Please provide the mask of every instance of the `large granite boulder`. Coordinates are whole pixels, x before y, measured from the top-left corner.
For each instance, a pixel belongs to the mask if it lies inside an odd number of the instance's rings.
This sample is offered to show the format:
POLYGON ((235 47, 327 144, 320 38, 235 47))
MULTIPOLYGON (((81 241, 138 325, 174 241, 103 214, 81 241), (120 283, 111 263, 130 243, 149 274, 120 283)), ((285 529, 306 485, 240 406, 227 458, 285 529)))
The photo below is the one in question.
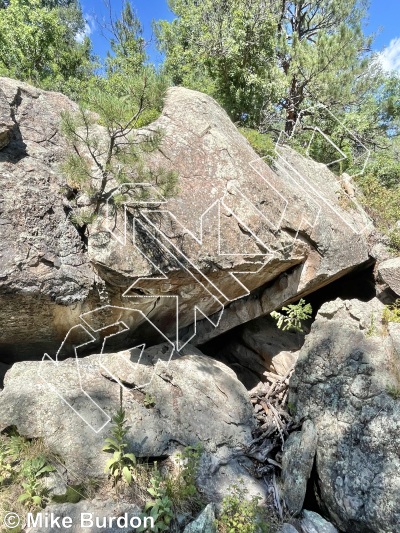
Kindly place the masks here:
POLYGON ((122 403, 130 427, 127 437, 130 450, 140 457, 164 458, 187 446, 202 443, 204 451, 200 472, 200 482, 204 491, 213 499, 222 495, 232 483, 240 477, 246 480, 250 492, 263 495, 260 483, 253 480, 248 472, 252 463, 241 456, 240 464, 236 459, 237 452, 250 444, 256 423, 247 391, 228 367, 202 354, 196 348, 186 347, 180 357, 168 343, 145 350, 135 349, 114 354, 93 355, 80 359, 69 359, 56 363, 50 360, 42 362, 31 361, 15 363, 6 376, 3 390, 0 394, 0 431, 14 425, 23 436, 42 438, 46 446, 61 458, 70 478, 105 478, 104 467, 109 454, 102 452, 105 438, 110 434, 110 419, 119 410, 122 392, 122 403), (136 387, 147 384, 144 390, 136 387))
POLYGON ((339 530, 357 532, 392 533, 397 530, 400 522, 400 404, 398 398, 400 387, 400 361, 399 324, 382 324, 383 304, 374 299, 366 303, 355 300, 345 301, 337 300, 323 304, 301 351, 290 385, 291 391, 289 400, 295 405, 297 420, 310 419, 315 426, 318 435, 315 488, 316 495, 339 530))
MULTIPOLYGON (((144 206, 139 212, 128 205, 110 220, 105 206, 96 223, 89 228, 89 235, 82 235, 69 220, 71 206, 65 195, 65 181, 58 165, 67 151, 60 130, 60 110, 74 111, 77 107, 63 95, 43 91, 14 80, 0 77, 0 87, 6 96, 13 118, 12 137, 0 153, 0 185, 3 193, 0 208, 2 252, 0 259, 0 300, 2 331, 0 346, 3 361, 41 356, 46 349, 53 357, 61 344, 64 355, 73 355, 73 347, 83 343, 88 327, 93 337, 92 354, 115 323, 123 323, 130 332, 125 334, 132 342, 156 343, 179 332, 180 339, 198 344, 241 323, 266 314, 288 301, 310 292, 345 274, 368 260, 364 214, 340 201, 344 193, 338 180, 325 166, 304 158, 288 148, 279 149, 274 162, 260 159, 220 106, 209 96, 182 88, 171 88, 166 98, 162 116, 146 129, 163 131, 163 140, 158 150, 149 155, 148 168, 174 169, 179 175, 179 194, 164 204, 144 206), (85 313, 107 305, 101 316, 85 318, 85 313)), ((78 194, 77 203, 86 203, 78 194)))

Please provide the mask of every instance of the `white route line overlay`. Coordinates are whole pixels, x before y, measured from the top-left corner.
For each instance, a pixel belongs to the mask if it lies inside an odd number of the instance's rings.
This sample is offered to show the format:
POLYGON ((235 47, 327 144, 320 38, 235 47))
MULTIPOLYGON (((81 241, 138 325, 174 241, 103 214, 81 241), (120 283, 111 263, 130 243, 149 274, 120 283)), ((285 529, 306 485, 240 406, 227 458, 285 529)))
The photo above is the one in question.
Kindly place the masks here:
MULTIPOLYGON (((305 177, 288 162, 279 150, 285 136, 290 139, 285 132, 281 132, 274 150, 277 157, 274 163, 287 179, 315 204, 316 213, 313 221, 302 217, 292 243, 276 250, 271 250, 226 203, 227 192, 204 211, 200 218, 200 238, 185 227, 186 232, 201 246, 203 242, 203 220, 210 211, 216 207, 218 211, 218 255, 256 257, 265 257, 258 270, 253 270, 228 273, 244 293, 232 299, 222 292, 151 220, 146 214, 156 212, 166 214, 182 227, 175 215, 168 210, 152 209, 145 209, 140 213, 147 225, 134 216, 132 243, 135 249, 161 274, 157 277, 150 276, 139 278, 123 293, 123 297, 135 299, 175 298, 176 327, 175 332, 176 338, 174 343, 137 307, 119 307, 107 305, 80 315, 80 319, 85 325, 79 324, 69 329, 53 360, 46 352, 38 369, 38 375, 43 382, 96 433, 101 432, 112 419, 102 408, 83 388, 77 350, 98 340, 92 333, 100 333, 107 328, 119 326, 123 328, 119 331, 104 337, 100 354, 100 367, 110 375, 120 386, 129 391, 114 371, 107 368, 103 358, 107 339, 126 332, 130 329, 124 321, 119 320, 96 329, 87 320, 90 315, 109 309, 117 309, 123 312, 136 312, 156 330, 170 347, 170 353, 166 361, 159 358, 156 363, 150 379, 145 383, 135 385, 134 389, 144 388, 151 383, 161 365, 167 369, 175 352, 181 351, 197 334, 197 318, 199 314, 210 322, 215 328, 219 325, 225 307, 221 298, 229 303, 251 293, 235 275, 257 273, 264 267, 267 261, 279 252, 291 246, 298 236, 301 227, 305 222, 312 230, 316 225, 322 212, 322 207, 318 200, 337 215, 355 234, 362 234, 369 227, 370 223, 358 232, 330 202, 325 199, 305 177), (142 230, 168 254, 199 284, 220 307, 217 317, 214 321, 201 310, 199 306, 194 306, 194 333, 187 341, 181 344, 179 340, 179 295, 158 294, 146 295, 131 295, 127 294, 142 280, 165 281, 169 278, 136 243, 135 225, 140 225, 142 230), (98 423, 94 425, 93 416, 89 419, 61 394, 56 386, 43 377, 44 363, 53 363, 57 367, 60 363, 59 354, 69 337, 77 328, 81 328, 91 339, 74 347, 76 375, 80 390, 90 406, 97 408, 98 423), (221 205, 246 229, 254 240, 263 246, 267 252, 231 254, 221 252, 221 205), (212 287, 219 296, 214 295, 204 284, 212 287), (148 233, 149 226, 157 236, 148 233), (169 248, 165 246, 161 240, 167 241, 169 248), (191 266, 189 270, 184 263, 191 266)), ((124 204, 124 230, 122 238, 110 227, 110 201, 113 196, 130 187, 149 188, 158 198, 134 202, 137 205, 158 207, 168 202, 151 183, 134 183, 123 185, 110 195, 106 203, 106 229, 121 246, 126 247, 128 238, 127 217, 128 202, 124 204)), ((280 229, 289 203, 288 199, 273 186, 265 175, 257 169, 256 163, 272 158, 265 156, 250 162, 250 166, 276 195, 282 199, 283 205, 279 220, 274 224, 235 186, 234 191, 245 203, 258 212, 260 217, 276 230, 280 229)), ((343 160, 348 156, 315 125, 307 150, 308 155, 316 133, 321 134, 338 152, 343 157, 328 164, 330 165, 343 160)), ((361 174, 365 170, 370 152, 349 129, 323 105, 313 106, 324 109, 340 124, 367 153, 361 174)), ((123 362, 133 371, 139 367, 146 344, 141 343, 128 350, 141 349, 138 361, 133 362, 124 357, 123 362)), ((301 115, 297 119, 292 135, 293 136, 300 123, 301 115)))

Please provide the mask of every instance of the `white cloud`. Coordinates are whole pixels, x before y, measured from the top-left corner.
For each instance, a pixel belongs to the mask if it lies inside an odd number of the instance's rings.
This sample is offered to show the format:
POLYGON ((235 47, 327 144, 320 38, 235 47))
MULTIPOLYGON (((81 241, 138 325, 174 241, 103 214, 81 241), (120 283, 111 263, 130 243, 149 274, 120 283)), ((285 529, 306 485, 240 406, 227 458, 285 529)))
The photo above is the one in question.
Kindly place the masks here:
POLYGON ((379 54, 379 60, 383 69, 388 72, 393 71, 400 71, 400 36, 390 41, 392 42, 379 54))
POLYGON ((83 31, 78 33, 76 36, 76 41, 80 43, 82 43, 85 37, 90 36, 95 30, 95 26, 96 26, 94 18, 90 15, 86 14, 84 15, 85 21, 85 27, 83 31))

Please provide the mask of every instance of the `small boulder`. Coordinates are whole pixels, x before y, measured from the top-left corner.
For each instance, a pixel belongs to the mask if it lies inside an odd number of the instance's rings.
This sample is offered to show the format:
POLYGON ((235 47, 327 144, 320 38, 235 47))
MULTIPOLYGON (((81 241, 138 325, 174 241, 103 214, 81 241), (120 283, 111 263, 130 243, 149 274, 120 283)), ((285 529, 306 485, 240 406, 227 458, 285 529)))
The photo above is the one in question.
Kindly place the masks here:
POLYGON ((301 526, 303 533, 338 533, 338 530, 330 523, 323 518, 318 514, 314 512, 310 511, 304 510, 303 514, 303 518, 301 521, 301 526))
POLYGON ((400 297, 400 257, 395 258, 386 260, 381 263, 378 268, 378 272, 382 280, 400 297))
POLYGON ((310 476, 317 447, 317 442, 318 436, 314 425, 311 420, 305 420, 301 431, 292 433, 286 441, 282 459, 283 494, 286 505, 291 514, 296 515, 300 513, 302 509, 306 493, 307 483, 310 476))
POLYGON ((183 533, 217 533, 216 524, 215 513, 214 508, 214 504, 211 503, 205 508, 195 520, 186 526, 183 533))

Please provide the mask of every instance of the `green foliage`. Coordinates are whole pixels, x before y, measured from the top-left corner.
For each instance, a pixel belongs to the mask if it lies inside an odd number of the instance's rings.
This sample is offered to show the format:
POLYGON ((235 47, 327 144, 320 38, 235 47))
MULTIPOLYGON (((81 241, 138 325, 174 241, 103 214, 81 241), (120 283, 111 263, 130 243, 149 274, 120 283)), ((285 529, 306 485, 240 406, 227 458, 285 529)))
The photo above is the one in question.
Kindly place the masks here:
POLYGON ((295 404, 289 401, 287 404, 287 408, 289 413, 291 416, 295 416, 297 411, 297 408, 295 404))
POLYGON ((14 428, 9 432, 0 435, 0 508, 8 511, 23 512, 23 508, 27 508, 32 511, 36 511, 46 506, 50 500, 48 491, 43 482, 43 478, 55 470, 50 457, 40 440, 29 440, 19 435, 14 428))
POLYGON ((198 471, 200 458, 202 453, 202 448, 199 443, 196 447, 188 446, 181 453, 176 456, 177 468, 170 472, 165 469, 160 469, 157 463, 154 463, 150 478, 148 482, 149 484, 147 491, 153 498, 145 504, 145 509, 146 515, 154 518, 156 528, 151 531, 173 531, 176 525, 174 518, 179 514, 194 514, 200 510, 203 502, 202 502, 196 487, 196 479, 198 471))
POLYGON ((146 503, 145 508, 146 514, 154 519, 154 527, 151 529, 157 533, 163 531, 169 531, 171 522, 174 516, 173 509, 173 505, 172 501, 168 495, 166 487, 162 476, 157 467, 157 462, 154 466, 153 474, 150 480, 150 487, 147 489, 149 494, 152 496, 152 500, 146 503))
POLYGON ((122 480, 129 485, 131 484, 133 478, 132 473, 133 469, 136 465, 136 456, 132 453, 125 453, 125 449, 129 446, 126 441, 126 436, 130 428, 127 424, 125 411, 121 409, 113 416, 113 427, 111 431, 112 437, 106 438, 103 451, 113 453, 113 457, 107 461, 105 470, 113 480, 114 487, 122 480))
POLYGON ((155 397, 149 393, 147 392, 144 398, 143 402, 146 408, 153 408, 155 405, 155 397))
POLYGON ((396 386, 392 385, 393 386, 389 386, 387 389, 388 394, 394 399, 396 400, 400 399, 400 386, 396 386))
POLYGON ((77 503, 82 500, 84 496, 86 497, 87 488, 83 485, 71 485, 67 487, 67 490, 64 495, 54 495, 51 500, 56 503, 77 503))
MULTIPOLYGON (((160 21, 155 27, 160 49, 166 55, 165 68, 175 83, 207 92, 219 100, 234 120, 253 127, 263 124, 265 129, 276 131, 284 125, 287 133, 291 133, 301 110, 319 101, 338 112, 365 101, 371 86, 376 91, 380 85, 379 70, 368 51, 372 40, 363 34, 363 19, 366 13, 366 3, 362 0, 321 0, 301 1, 232 0, 228 3, 224 0, 169 0, 169 5, 176 17, 172 22, 160 21)), ((395 100, 387 100, 386 108, 389 114, 396 108, 395 100)))
POLYGON ((221 533, 268 533, 270 530, 265 514, 259 506, 260 497, 254 496, 248 500, 248 493, 244 486, 243 482, 241 479, 239 483, 231 486, 230 494, 223 499, 221 513, 218 522, 218 528, 221 533))
POLYGON ((305 300, 301 299, 297 304, 290 304, 282 308, 283 313, 277 312, 275 311, 270 314, 277 322, 277 327, 283 331, 292 330, 300 332, 303 332, 302 322, 309 319, 312 314, 312 309, 311 304, 306 304, 305 300))
POLYGON ((399 154, 392 154, 386 150, 384 150, 376 155, 373 160, 367 171, 369 175, 376 179, 381 185, 392 190, 400 185, 400 159, 399 154))
MULTIPOLYGON (((91 222, 92 216, 98 215, 108 196, 108 187, 128 183, 149 183, 158 187, 164 197, 176 195, 177 176, 176 172, 166 171, 163 167, 148 169, 145 163, 145 155, 157 149, 162 140, 162 131, 154 128, 138 130, 161 111, 163 97, 166 87, 165 79, 161 77, 151 68, 143 68, 140 73, 124 77, 124 96, 119 95, 107 79, 94 81, 87 95, 85 105, 82 105, 78 113, 73 114, 66 112, 62 114, 62 131, 69 144, 70 149, 61 168, 70 187, 86 194, 89 198, 92 206, 73 215, 76 222, 84 227, 91 222), (98 122, 105 128, 105 134, 99 133, 98 122), (96 110, 96 115, 89 110, 96 110)), ((143 201, 143 187, 126 189, 125 196, 133 202, 143 201)), ((122 199, 119 194, 115 206, 122 199)))
POLYGON ((193 0, 169 0, 169 7, 177 17, 173 22, 161 21, 155 26, 160 50, 166 54, 165 68, 175 84, 182 84, 188 87, 208 92, 219 100, 235 121, 239 121, 250 125, 259 122, 265 99, 269 97, 274 87, 273 79, 276 75, 273 59, 275 43, 274 20, 267 3, 263 0, 204 0, 200 2, 193 0))
POLYGON ((72 223, 78 227, 83 227, 93 223, 97 216, 96 214, 90 211, 90 209, 86 208, 82 208, 76 210, 71 214, 70 219, 72 223))
POLYGON ((357 178, 356 182, 359 186, 362 194, 360 200, 362 204, 374 221, 379 230, 389 237, 390 246, 394 252, 400 252, 400 228, 396 225, 400 218, 400 186, 389 188, 385 187, 378 179, 367 172, 363 175, 357 178))
POLYGON ((241 127, 239 130, 249 142, 256 153, 261 157, 268 157, 275 158, 275 150, 274 152, 275 144, 270 135, 261 133, 254 129, 241 127))
POLYGON ((379 331, 376 325, 375 317, 374 313, 372 313, 370 319, 370 324, 366 332, 366 336, 368 337, 372 337, 378 335, 379 333, 379 331))
POLYGON ((167 496, 173 501, 174 510, 178 512, 198 510, 201 505, 201 500, 197 491, 196 482, 200 460, 203 450, 200 442, 196 447, 189 446, 176 456, 177 462, 177 472, 173 475, 168 476, 165 480, 167 496))
POLYGON ((396 300, 393 304, 389 304, 385 306, 383 312, 383 316, 382 318, 384 323, 395 322, 400 323, 400 299, 396 299, 396 300))
POLYGON ((39 0, 10 0, 8 6, 0 11, 0 74, 31 82, 47 89, 62 89, 73 96, 80 92, 92 70, 90 54, 91 47, 89 39, 85 38, 79 42, 77 36, 83 32, 84 22, 81 10, 74 2, 67 6, 61 6, 57 3, 54 8, 39 0))
POLYGON ((48 500, 48 490, 44 487, 39 478, 45 474, 55 471, 54 467, 47 463, 46 457, 39 456, 34 458, 26 460, 22 465, 21 474, 26 481, 22 483, 23 491, 21 495, 19 496, 18 501, 23 503, 27 507, 31 509, 39 509, 45 506, 48 500))
POLYGON ((110 29, 112 34, 110 45, 111 45, 111 50, 108 54, 106 61, 106 67, 107 79, 113 84, 115 89, 120 89, 119 84, 126 75, 140 72, 146 59, 145 43, 142 26, 133 9, 130 1, 126 0, 123 4, 120 18, 114 22, 112 20, 110 29))

